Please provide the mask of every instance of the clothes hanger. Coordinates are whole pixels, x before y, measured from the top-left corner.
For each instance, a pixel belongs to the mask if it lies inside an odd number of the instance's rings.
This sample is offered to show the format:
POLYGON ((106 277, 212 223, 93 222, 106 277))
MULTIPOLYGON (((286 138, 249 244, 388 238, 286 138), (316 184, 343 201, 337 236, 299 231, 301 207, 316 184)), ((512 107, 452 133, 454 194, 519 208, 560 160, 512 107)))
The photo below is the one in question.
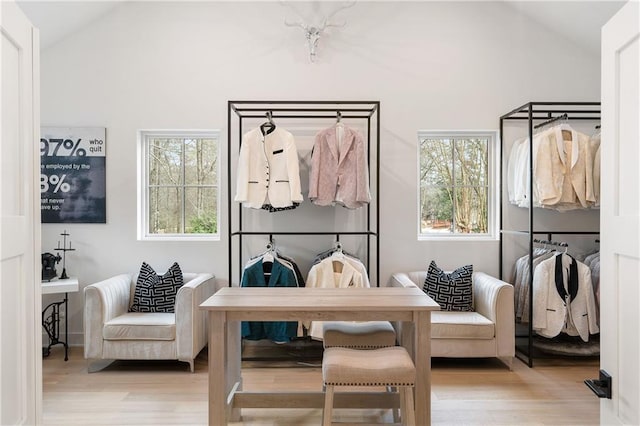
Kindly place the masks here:
POLYGON ((534 126, 536 133, 540 133, 553 128, 557 126, 547 127, 551 124, 556 123, 560 126, 566 126, 566 130, 572 130, 568 122, 568 113, 564 113, 558 116, 553 117, 545 121, 534 126))
POLYGON ((267 121, 263 123, 260 125, 260 129, 263 135, 265 136, 273 132, 276 128, 276 126, 272 118, 272 111, 267 111, 266 113, 267 121))
POLYGON ((263 255, 262 258, 263 263, 273 263, 275 257, 274 256, 274 246, 273 241, 270 241, 267 245, 266 247, 267 249, 263 255))
POLYGON ((345 256, 342 249, 342 245, 339 241, 334 244, 334 251, 330 257, 332 261, 333 272, 341 273, 345 262, 345 256))

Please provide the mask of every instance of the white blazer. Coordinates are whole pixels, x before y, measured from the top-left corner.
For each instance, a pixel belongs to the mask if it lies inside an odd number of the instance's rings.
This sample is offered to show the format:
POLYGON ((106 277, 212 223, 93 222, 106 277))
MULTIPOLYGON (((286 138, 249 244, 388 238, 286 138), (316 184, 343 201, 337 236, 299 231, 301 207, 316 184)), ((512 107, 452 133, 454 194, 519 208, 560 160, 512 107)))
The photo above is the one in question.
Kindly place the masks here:
MULTIPOLYGON (((363 275, 355 269, 346 259, 340 259, 330 256, 312 267, 308 275, 306 283, 306 287, 340 288, 354 287, 364 287, 363 275), (338 261, 342 263, 342 272, 334 272, 333 261, 338 261)), ((322 340, 323 336, 323 321, 314 321, 310 323, 308 321, 304 324, 309 330, 309 335, 315 339, 322 340)))
MULTIPOLYGON (((587 343, 590 334, 595 334, 599 332, 597 324, 597 312, 591 279, 591 273, 589 267, 577 261, 578 281, 578 291, 574 299, 568 305, 558 292, 555 281, 556 256, 555 256, 540 263, 535 269, 533 283, 533 329, 542 336, 552 338, 563 332, 572 335, 578 335, 587 343)), ((566 290, 568 287, 568 275, 566 271, 573 259, 565 254, 559 254, 562 256, 563 284, 566 290)))
POLYGON ((253 129, 243 135, 237 170, 237 187, 235 201, 240 202, 246 207, 258 209, 267 204, 277 208, 291 207, 295 203, 301 203, 303 199, 301 192, 298 157, 293 135, 285 129, 277 127, 274 131, 264 136, 260 128, 253 129))

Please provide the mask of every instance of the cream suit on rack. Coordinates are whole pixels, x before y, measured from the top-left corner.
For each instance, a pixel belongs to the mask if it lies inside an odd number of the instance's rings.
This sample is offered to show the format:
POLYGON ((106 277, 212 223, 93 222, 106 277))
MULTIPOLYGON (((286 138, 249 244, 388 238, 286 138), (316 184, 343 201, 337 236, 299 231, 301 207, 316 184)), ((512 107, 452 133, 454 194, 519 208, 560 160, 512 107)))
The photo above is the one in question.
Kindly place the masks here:
MULTIPOLYGON (((363 275, 355 269, 349 262, 344 259, 344 255, 339 256, 330 256, 312 267, 308 275, 306 283, 307 287, 341 288, 356 287, 364 287, 363 275), (337 262, 336 266, 333 262, 337 262)), ((315 321, 303 324, 309 331, 309 335, 313 338, 321 340, 323 336, 323 328, 322 321, 315 321)))
POLYGON ((591 273, 589 267, 564 253, 541 262, 535 269, 533 283, 533 329, 542 336, 552 338, 563 332, 572 335, 579 335, 583 341, 587 342, 590 334, 595 334, 599 332, 597 324, 597 312, 591 279, 591 273), (566 292, 570 293, 568 270, 572 261, 577 263, 577 292, 569 304, 560 294, 556 285, 556 274, 557 260, 561 260, 562 276, 562 282, 558 284, 564 288, 566 292))
POLYGON ((544 206, 554 207, 560 210, 567 210, 575 208, 587 208, 596 201, 593 182, 593 161, 589 144, 589 137, 564 125, 560 125, 536 138, 539 144, 534 165, 534 174, 539 203, 544 206), (564 137, 563 130, 570 132, 570 137, 564 137))
POLYGON ((277 208, 291 207, 296 203, 301 203, 303 199, 301 192, 298 157, 293 135, 284 129, 278 127, 272 132, 264 135, 260 128, 254 129, 243 135, 238 164, 237 179, 237 188, 235 201, 240 202, 246 207, 258 209, 267 204, 277 208))

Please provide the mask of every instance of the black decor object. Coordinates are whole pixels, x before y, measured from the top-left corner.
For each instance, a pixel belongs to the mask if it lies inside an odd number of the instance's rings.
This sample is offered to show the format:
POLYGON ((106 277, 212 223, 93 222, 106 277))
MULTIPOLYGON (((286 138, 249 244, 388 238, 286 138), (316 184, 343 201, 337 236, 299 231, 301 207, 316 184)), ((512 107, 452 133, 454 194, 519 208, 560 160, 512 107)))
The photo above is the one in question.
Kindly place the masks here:
POLYGON ((50 281, 52 279, 57 277, 57 273, 55 268, 55 264, 59 262, 61 259, 60 255, 56 255, 46 252, 48 253, 42 253, 41 257, 42 267, 42 278, 41 276, 42 281, 50 281))
MULTIPOLYGON (((66 271, 66 251, 76 251, 71 246, 71 241, 69 241, 69 245, 67 249, 66 237, 70 235, 65 230, 59 235, 63 236, 63 244, 61 248, 59 239, 58 242, 58 247, 54 250, 63 252, 62 259, 63 265, 63 269, 61 274, 60 279, 68 279, 66 271)), ((58 254, 58 258, 60 257, 58 254)))

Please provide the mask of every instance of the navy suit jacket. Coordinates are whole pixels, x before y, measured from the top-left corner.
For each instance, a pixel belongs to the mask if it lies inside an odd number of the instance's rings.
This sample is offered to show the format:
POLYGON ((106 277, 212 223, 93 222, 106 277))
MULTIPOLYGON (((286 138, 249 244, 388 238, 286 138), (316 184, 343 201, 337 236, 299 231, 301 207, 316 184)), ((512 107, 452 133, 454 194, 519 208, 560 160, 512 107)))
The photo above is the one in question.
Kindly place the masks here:
MULTIPOLYGON (((270 278, 265 279, 262 259, 246 268, 243 274, 241 287, 295 287, 297 286, 294 272, 274 259, 270 278)), ((288 342, 297 335, 298 323, 294 321, 284 322, 276 322, 242 321, 242 337, 252 340, 270 339, 275 342, 288 342)))

